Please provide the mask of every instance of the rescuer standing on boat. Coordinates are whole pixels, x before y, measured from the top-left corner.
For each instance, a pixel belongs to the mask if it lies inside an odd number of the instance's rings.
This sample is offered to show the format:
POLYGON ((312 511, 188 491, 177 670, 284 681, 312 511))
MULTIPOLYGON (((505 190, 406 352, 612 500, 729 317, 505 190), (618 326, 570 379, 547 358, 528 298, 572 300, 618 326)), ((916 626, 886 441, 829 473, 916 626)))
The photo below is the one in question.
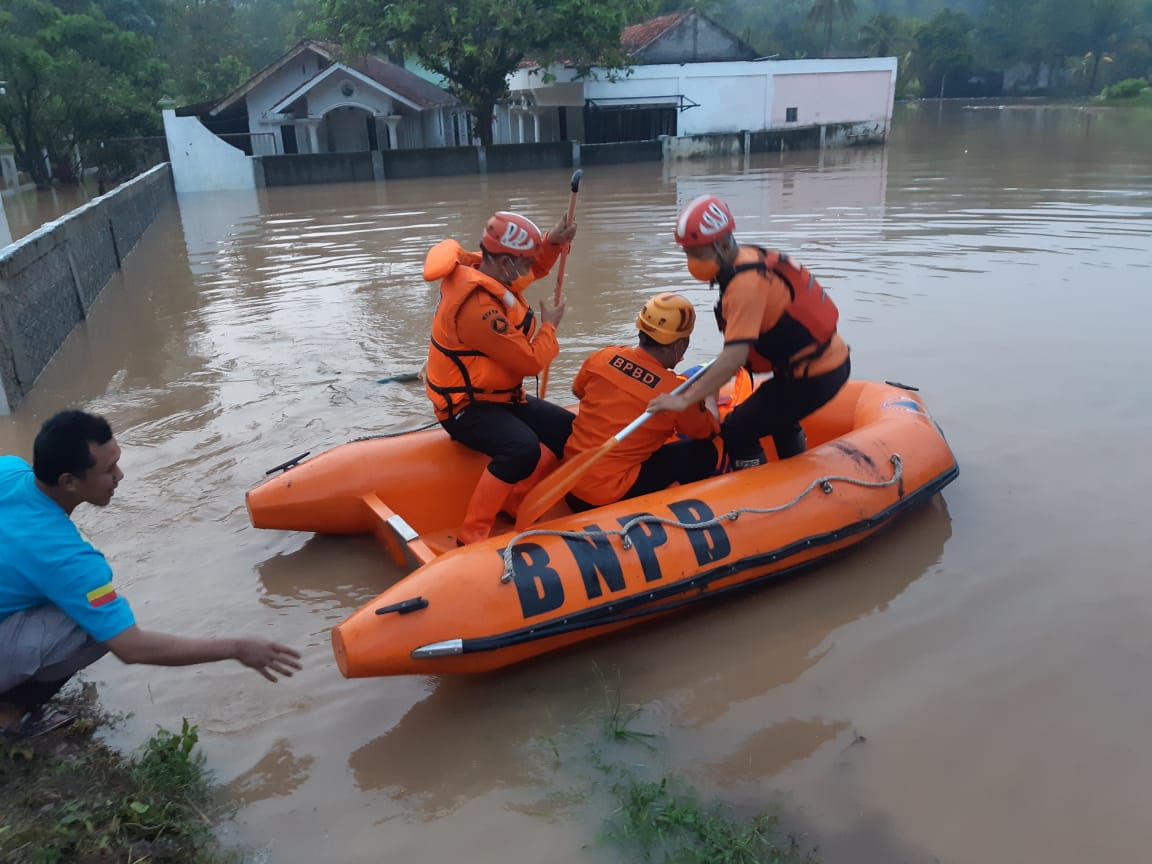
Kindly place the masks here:
POLYGON ((801 454, 807 447, 800 421, 832 399, 850 378, 849 348, 837 332, 838 309, 808 270, 782 253, 757 246, 740 246, 733 237, 734 220, 728 205, 712 194, 695 199, 679 213, 674 238, 686 253, 689 272, 700 281, 719 284, 720 296, 714 310, 720 332, 724 335, 724 347, 704 375, 680 395, 663 394, 651 400, 649 412, 680 411, 719 390, 742 366, 753 372, 773 372, 773 377, 759 385, 751 396, 730 413, 720 428, 726 452, 735 470, 762 465, 767 460, 759 439, 771 435, 780 460, 801 454))
POLYGON ((471 496, 457 542, 462 545, 486 539, 501 509, 513 516, 528 489, 558 464, 571 429, 573 415, 561 407, 525 394, 523 378, 539 374, 559 353, 556 330, 565 313, 564 301, 541 300, 539 325, 523 292, 535 280, 546 275, 577 232, 566 216, 545 236, 525 215, 500 211, 487 220, 479 252, 465 251, 456 240, 444 240, 429 251, 424 266, 425 281, 441 280, 439 301, 434 318, 426 370, 426 390, 441 424, 453 439, 492 458, 471 496))

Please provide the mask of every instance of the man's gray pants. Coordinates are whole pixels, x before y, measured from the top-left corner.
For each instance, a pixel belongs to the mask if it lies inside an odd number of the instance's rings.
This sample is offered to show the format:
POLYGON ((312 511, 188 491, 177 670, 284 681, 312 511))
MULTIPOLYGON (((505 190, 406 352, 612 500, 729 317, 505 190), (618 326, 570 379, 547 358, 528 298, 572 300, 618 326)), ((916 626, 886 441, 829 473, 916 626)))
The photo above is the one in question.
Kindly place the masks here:
POLYGON ((45 691, 39 684, 60 686, 78 671, 93 663, 108 651, 106 645, 95 640, 60 609, 51 605, 43 605, 11 614, 0 621, 0 702, 7 701, 6 696, 15 695, 9 691, 45 691))

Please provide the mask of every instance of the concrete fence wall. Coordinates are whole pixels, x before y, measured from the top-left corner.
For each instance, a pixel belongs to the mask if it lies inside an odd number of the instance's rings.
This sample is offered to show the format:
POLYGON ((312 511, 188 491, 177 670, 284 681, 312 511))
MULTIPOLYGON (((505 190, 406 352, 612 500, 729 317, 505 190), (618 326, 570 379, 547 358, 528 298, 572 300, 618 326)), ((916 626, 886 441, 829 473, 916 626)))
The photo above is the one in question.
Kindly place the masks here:
POLYGON ((17 406, 74 327, 87 316, 88 309, 163 206, 175 196, 170 164, 162 164, 32 233, 0 252, 0 415, 17 406))
POLYGON ((269 187, 321 183, 333 183, 493 173, 538 169, 553 169, 744 154, 831 147, 884 144, 888 129, 880 123, 851 123, 787 128, 762 132, 721 133, 670 137, 656 140, 595 144, 568 142, 392 150, 375 152, 254 156, 256 184, 269 187))

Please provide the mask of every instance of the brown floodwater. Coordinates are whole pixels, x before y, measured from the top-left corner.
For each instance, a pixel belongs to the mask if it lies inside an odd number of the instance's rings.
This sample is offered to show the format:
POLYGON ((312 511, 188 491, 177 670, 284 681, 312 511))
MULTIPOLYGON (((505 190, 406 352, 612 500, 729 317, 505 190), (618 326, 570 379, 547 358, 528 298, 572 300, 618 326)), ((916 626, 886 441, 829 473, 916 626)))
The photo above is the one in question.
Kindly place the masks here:
MULTIPOLYGON (((655 750, 631 754, 650 769, 675 771, 744 809, 775 804, 830 863, 1143 861, 1149 839, 1143 794, 1152 759, 1143 737, 1152 723, 1152 557, 1147 537, 1152 398, 1143 357, 1152 308, 1152 114, 1122 110, 953 104, 900 108, 886 148, 586 169, 577 215, 580 227, 564 280, 569 303, 549 392, 562 395, 587 351, 632 336, 635 312, 651 291, 679 289, 706 311, 715 295, 689 277, 670 235, 678 205, 711 191, 732 203, 741 240, 780 246, 810 266, 838 302, 856 376, 916 384, 961 463, 961 476, 928 506, 840 560, 796 580, 482 678, 342 679, 329 649, 328 628, 398 577, 372 540, 252 530, 243 493, 281 460, 368 434, 422 427, 432 419, 421 388, 374 379, 420 368, 437 289, 420 278, 424 251, 447 236, 473 247, 491 210, 520 209, 549 226, 567 206, 568 171, 192 195, 162 214, 15 415, 0 419, 0 452, 28 453, 39 422, 67 404, 105 413, 119 434, 126 477, 111 507, 76 514, 111 560, 143 626, 192 635, 273 636, 304 651, 304 672, 274 686, 235 663, 169 670, 101 661, 88 671, 108 709, 132 714, 112 739, 125 747, 185 716, 199 725, 210 766, 244 806, 233 839, 258 848, 267 862, 616 861, 595 839, 609 800, 586 779, 598 715, 614 693, 643 711, 633 725, 661 736, 655 750)), ((721 344, 705 314, 686 362, 707 360, 721 344)))
POLYGON ((92 188, 79 184, 54 187, 47 190, 37 190, 29 186, 16 190, 7 190, 0 197, 0 248, 31 233, 43 225, 60 217, 91 200, 98 193, 92 188))

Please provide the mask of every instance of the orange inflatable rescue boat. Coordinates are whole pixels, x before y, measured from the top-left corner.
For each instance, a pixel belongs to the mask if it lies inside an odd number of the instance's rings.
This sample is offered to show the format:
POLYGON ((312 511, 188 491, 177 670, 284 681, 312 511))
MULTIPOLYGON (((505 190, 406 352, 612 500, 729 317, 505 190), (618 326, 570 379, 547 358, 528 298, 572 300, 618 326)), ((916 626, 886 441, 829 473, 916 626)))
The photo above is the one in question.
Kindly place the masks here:
MULTIPOLYGON (((523 532, 498 522, 489 540, 457 548, 454 534, 487 457, 454 442, 440 429, 352 441, 300 462, 285 463, 282 471, 246 493, 247 507, 254 527, 336 534, 374 533, 397 563, 413 571, 333 628, 332 643, 340 671, 347 677, 480 672, 501 667, 804 569, 857 544, 936 493, 958 476, 958 467, 950 448, 916 392, 899 385, 853 380, 829 403, 803 422, 810 449, 801 455, 574 514, 561 502, 523 532)), ((771 438, 765 438, 765 452, 773 454, 771 438)))

